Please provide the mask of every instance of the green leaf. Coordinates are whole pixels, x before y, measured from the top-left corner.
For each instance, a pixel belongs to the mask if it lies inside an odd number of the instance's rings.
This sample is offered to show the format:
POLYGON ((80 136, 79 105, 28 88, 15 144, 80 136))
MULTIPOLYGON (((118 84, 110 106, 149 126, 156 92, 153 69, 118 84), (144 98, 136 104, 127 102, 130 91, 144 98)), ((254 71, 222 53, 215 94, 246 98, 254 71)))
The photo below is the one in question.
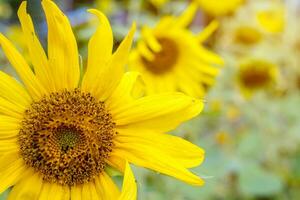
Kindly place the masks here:
POLYGON ((263 169, 258 165, 254 164, 249 164, 247 165, 241 169, 240 173, 239 182, 240 190, 244 195, 255 196, 268 196, 272 195, 277 194, 282 190, 283 185, 280 178, 274 174, 263 169))
POLYGON ((6 191, 1 194, 0 195, 0 200, 6 200, 10 191, 10 189, 7 189, 6 191))
POLYGON ((113 177, 114 176, 122 176, 122 173, 114 168, 109 166, 108 165, 105 169, 105 170, 109 176, 113 177))

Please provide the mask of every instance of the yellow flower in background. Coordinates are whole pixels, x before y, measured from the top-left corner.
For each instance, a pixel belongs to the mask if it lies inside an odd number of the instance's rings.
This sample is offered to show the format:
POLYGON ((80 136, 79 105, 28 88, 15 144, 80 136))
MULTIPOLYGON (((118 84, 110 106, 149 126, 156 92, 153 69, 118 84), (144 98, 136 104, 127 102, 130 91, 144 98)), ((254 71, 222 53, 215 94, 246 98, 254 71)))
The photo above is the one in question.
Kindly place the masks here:
POLYGON ((216 143, 220 145, 224 145, 229 143, 232 139, 233 138, 231 138, 229 133, 224 131, 219 131, 221 132, 216 133, 215 138, 216 143))
POLYGON ((12 9, 8 3, 9 2, 4 1, 0 1, 0 18, 9 18, 12 14, 12 9))
POLYGON ((240 109, 236 106, 228 106, 226 114, 227 119, 232 122, 236 121, 241 117, 241 113, 240 109))
POLYGON ((219 101, 221 100, 216 99, 212 99, 210 100, 208 105, 211 111, 214 112, 220 112, 222 109, 223 102, 219 101))
POLYGON ((155 6, 157 8, 159 8, 168 2, 170 0, 149 0, 151 4, 155 6))
POLYGON ((162 18, 158 24, 154 28, 144 27, 141 32, 142 38, 138 41, 137 46, 131 53, 129 64, 130 70, 141 72, 146 88, 146 92, 149 94, 165 92, 180 91, 195 97, 203 97, 206 91, 206 87, 214 84, 215 78, 219 72, 219 68, 215 65, 223 65, 223 60, 217 55, 204 48, 201 44, 216 28, 218 24, 215 20, 206 30, 199 34, 194 34, 186 28, 193 18, 197 7, 193 3, 180 17, 173 17, 170 16, 162 18))
POLYGON ((124 68, 130 49, 135 28, 134 26, 115 52, 112 54, 113 38, 112 31, 108 19, 100 12, 93 9, 89 11, 98 17, 101 23, 89 41, 88 50, 88 61, 85 73, 80 72, 77 44, 68 19, 51 0, 43 0, 42 5, 45 12, 48 26, 48 55, 46 55, 36 35, 31 18, 26 11, 26 0, 21 4, 18 14, 33 66, 33 72, 23 57, 6 37, 0 34, 0 43, 5 54, 17 73, 23 84, 3 72, 0 73, 0 193, 13 186, 8 199, 110 199, 123 199, 130 200, 136 199, 136 185, 131 171, 127 162, 142 166, 173 177, 193 185, 202 185, 203 181, 200 177, 192 173, 187 169, 200 165, 204 158, 204 150, 178 137, 169 135, 164 133, 173 129, 181 123, 197 115, 203 108, 203 103, 180 93, 148 96, 136 98, 131 95, 138 77, 137 73, 124 73, 124 68), (123 189, 121 193, 106 171, 106 167, 112 167, 124 173, 123 189))
POLYGON ((97 0, 96 3, 96 7, 100 10, 105 13, 110 13, 112 11, 113 3, 115 3, 111 0, 97 0))
POLYGON ((259 43, 262 39, 263 36, 261 32, 256 28, 252 26, 242 25, 238 27, 237 27, 234 32, 234 38, 235 42, 239 43, 240 44, 247 45, 251 45, 259 43))
POLYGON ((200 7, 204 12, 213 17, 222 16, 233 13, 244 1, 245 0, 193 0, 198 3, 200 7))
POLYGON ((252 58, 250 59, 245 61, 241 63, 239 67, 237 76, 242 93, 247 97, 250 97, 254 91, 263 89, 267 89, 269 87, 276 81, 277 75, 277 70, 276 66, 272 63, 266 60, 262 59, 256 59, 252 58))
POLYGON ((271 4, 266 8, 260 9, 257 13, 256 17, 258 22, 263 29, 268 32, 273 33, 279 33, 283 31, 285 26, 285 8, 283 5, 271 4))
MULTIPOLYGON (((281 12, 283 7, 281 4, 276 3, 273 1, 267 1, 255 0, 245 2, 236 12, 234 16, 226 19, 222 20, 221 26, 218 33, 219 34, 215 44, 220 51, 228 52, 232 52, 236 56, 246 55, 250 52, 255 48, 262 48, 270 43, 273 45, 280 44, 279 40, 275 37, 279 36, 275 34, 270 34, 270 31, 266 30, 267 29, 272 30, 270 29, 276 30, 275 26, 271 27, 276 24, 276 27, 282 27, 282 23, 278 23, 281 25, 277 26, 278 24, 273 20, 262 16, 262 23, 259 22, 258 18, 258 14, 261 14, 268 10, 278 10, 281 5, 281 12), (261 25, 264 24, 265 26, 261 25)), ((274 19, 275 19, 276 14, 274 14, 274 19)), ((278 48, 272 48, 275 50, 278 48)))

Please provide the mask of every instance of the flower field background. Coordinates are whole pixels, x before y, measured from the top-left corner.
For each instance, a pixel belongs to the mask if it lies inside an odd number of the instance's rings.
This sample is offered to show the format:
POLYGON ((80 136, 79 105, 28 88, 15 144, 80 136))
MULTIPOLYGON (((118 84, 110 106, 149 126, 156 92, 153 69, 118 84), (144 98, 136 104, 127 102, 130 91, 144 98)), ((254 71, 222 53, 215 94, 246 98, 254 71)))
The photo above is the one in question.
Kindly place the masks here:
MULTIPOLYGON (((205 80, 202 86, 205 93, 200 97, 205 103, 204 111, 196 118, 182 125, 171 133, 182 137, 200 146, 206 151, 205 160, 202 165, 192 170, 198 175, 202 177, 206 183, 203 187, 192 187, 172 178, 161 175, 149 170, 133 167, 138 187, 138 193, 139 199, 148 200, 183 200, 246 199, 295 200, 300 199, 300 34, 300 0, 226 0, 222 1, 154 0, 101 0, 95 1, 89 0, 56 0, 55 2, 62 8, 71 21, 78 42, 81 62, 85 63, 87 56, 87 45, 88 39, 94 33, 97 21, 92 15, 86 13, 87 8, 97 8, 106 14, 110 20, 114 33, 116 48, 127 33, 133 21, 137 23, 136 41, 142 38, 141 27, 145 26, 154 27, 164 16, 180 16, 192 4, 198 7, 186 29, 196 34, 200 33, 204 40, 199 43, 222 58, 225 66, 218 66, 219 71, 214 81, 205 80)), ((20 1, 14 0, 0 0, 0 31, 9 37, 23 54, 26 59, 27 53, 24 39, 16 14, 20 1)), ((28 0, 29 11, 35 23, 40 39, 45 45, 47 32, 43 14, 39 1, 28 0)), ((16 77, 2 51, 0 51, 0 69, 16 77)), ((1 200, 6 199, 8 191, 0 196, 1 200)), ((177 82, 184 82, 189 79, 178 79, 177 82)), ((122 180, 116 173, 114 178, 122 180)), ((185 38, 176 38, 179 42, 185 38)))

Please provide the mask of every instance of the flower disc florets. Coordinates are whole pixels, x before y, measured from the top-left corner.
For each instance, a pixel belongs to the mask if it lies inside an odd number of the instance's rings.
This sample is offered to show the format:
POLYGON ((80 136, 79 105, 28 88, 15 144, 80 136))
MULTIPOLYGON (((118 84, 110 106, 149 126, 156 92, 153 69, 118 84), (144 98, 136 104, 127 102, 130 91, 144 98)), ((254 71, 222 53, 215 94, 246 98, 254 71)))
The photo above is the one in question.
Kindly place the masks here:
POLYGON ((110 114, 107 111, 103 102, 97 101, 91 94, 82 92, 78 89, 71 91, 66 91, 54 93, 44 97, 39 101, 32 103, 30 108, 26 110, 23 122, 19 134, 19 139, 21 154, 26 164, 40 173, 47 182, 55 182, 64 185, 69 185, 82 184, 91 180, 102 172, 106 164, 106 159, 108 158, 113 147, 113 138, 116 133, 114 129, 115 125, 110 114))

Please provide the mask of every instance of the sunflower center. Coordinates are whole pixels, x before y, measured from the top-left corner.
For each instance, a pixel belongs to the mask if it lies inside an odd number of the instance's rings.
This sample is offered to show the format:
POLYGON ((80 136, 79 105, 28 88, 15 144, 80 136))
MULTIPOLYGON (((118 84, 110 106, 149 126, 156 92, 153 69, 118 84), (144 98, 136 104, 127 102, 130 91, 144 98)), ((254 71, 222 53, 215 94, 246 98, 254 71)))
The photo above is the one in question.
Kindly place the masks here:
POLYGON ((76 128, 68 127, 63 127, 65 126, 58 128, 56 135, 57 139, 57 143, 59 144, 61 151, 66 152, 69 150, 74 148, 80 141, 80 133, 76 128))
POLYGON ((241 72, 240 77, 242 83, 245 87, 253 89, 256 88, 263 87, 267 85, 271 82, 272 79, 268 69, 262 68, 258 68, 254 67, 256 68, 250 68, 241 72))
POLYGON ((236 42, 247 45, 255 44, 259 42, 261 40, 261 36, 262 37, 260 32, 254 28, 245 26, 246 27, 240 27, 236 30, 235 34, 235 38, 236 42))
POLYGON ((106 159, 108 158, 113 147, 113 138, 116 134, 115 130, 115 125, 112 120, 111 114, 106 110, 104 103, 98 101, 88 93, 83 93, 78 89, 56 93, 43 97, 40 101, 32 103, 31 107, 26 111, 19 135, 19 139, 21 154, 25 162, 28 166, 33 168, 42 175, 45 181, 68 185, 82 184, 91 181, 103 171, 106 164, 106 159))
POLYGON ((168 38, 159 38, 157 39, 160 44, 162 48, 161 51, 157 52, 152 52, 154 55, 154 59, 150 61, 143 57, 142 58, 142 63, 143 61, 145 67, 151 72, 155 74, 163 74, 171 70, 175 65, 178 59, 179 54, 179 50, 176 43, 172 40, 168 38))

